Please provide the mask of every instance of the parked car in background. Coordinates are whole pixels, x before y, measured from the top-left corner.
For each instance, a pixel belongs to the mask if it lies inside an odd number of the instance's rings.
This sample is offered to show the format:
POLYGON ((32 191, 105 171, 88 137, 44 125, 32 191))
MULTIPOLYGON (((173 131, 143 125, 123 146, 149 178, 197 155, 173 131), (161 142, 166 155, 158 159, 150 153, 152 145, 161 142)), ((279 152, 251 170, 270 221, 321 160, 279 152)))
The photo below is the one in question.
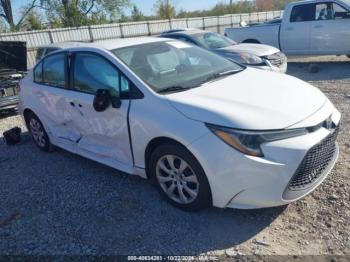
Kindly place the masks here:
POLYGON ((83 42, 67 41, 65 42, 59 42, 47 45, 41 46, 37 49, 36 58, 36 63, 40 61, 42 58, 51 53, 58 50, 66 48, 76 47, 81 46, 83 42))
POLYGON ((18 98, 18 85, 19 81, 24 75, 27 70, 27 50, 25 42, 9 41, 0 41, 0 110, 8 109, 17 107, 19 99, 18 98))
POLYGON ((286 73, 287 69, 287 57, 277 49, 275 47, 259 44, 238 44, 230 39, 219 34, 208 31, 205 31, 197 29, 175 29, 161 33, 161 37, 176 39, 191 44, 195 45, 213 52, 236 62, 249 66, 262 69, 286 73))
POLYGON ((44 57, 28 75, 21 81, 20 110, 36 145, 43 151, 50 151, 54 145, 128 173, 151 179, 165 198, 175 206, 188 210, 197 210, 209 206, 241 208, 248 209, 284 205, 303 197, 320 185, 330 172, 338 156, 337 137, 341 115, 326 96, 316 88, 294 77, 242 66, 202 48, 172 39, 150 37, 123 39, 86 44, 77 47, 61 50, 44 57))
POLYGON ((308 0, 291 3, 287 6, 284 12, 283 18, 280 22, 274 23, 266 23, 238 28, 229 28, 225 30, 225 35, 238 42, 245 43, 259 43, 271 45, 282 50, 285 54, 290 55, 350 55, 350 0, 329 0, 325 1, 319 0, 308 0))

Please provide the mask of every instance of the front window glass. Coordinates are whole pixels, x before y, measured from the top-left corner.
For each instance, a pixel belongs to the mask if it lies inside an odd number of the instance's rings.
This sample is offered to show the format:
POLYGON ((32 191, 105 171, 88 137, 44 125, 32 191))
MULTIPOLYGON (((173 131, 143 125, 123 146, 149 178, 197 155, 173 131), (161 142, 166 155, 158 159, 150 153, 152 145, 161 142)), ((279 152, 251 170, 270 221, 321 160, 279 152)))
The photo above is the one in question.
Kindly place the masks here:
POLYGON ((45 58, 43 66, 43 82, 48 85, 52 86, 61 87, 65 87, 65 69, 64 65, 65 55, 64 53, 60 53, 58 54, 52 55, 46 58, 45 58))
POLYGON ((220 35, 221 34, 214 33, 208 32, 210 33, 205 33, 193 35, 194 38, 198 41, 205 47, 211 49, 224 48, 236 44, 235 42, 228 38, 220 35))
POLYGON ((315 5, 313 4, 305 4, 303 5, 298 5, 294 7, 293 8, 291 13, 290 22, 300 22, 311 21, 315 20, 315 5))
POLYGON ((171 87, 177 87, 190 88, 198 86, 212 75, 218 74, 229 71, 240 71, 245 68, 217 55, 198 47, 183 42, 171 41, 144 44, 111 50, 119 58, 133 71, 149 85, 154 91, 158 92, 171 87))
POLYGON ((95 94, 97 90, 102 89, 108 89, 113 96, 119 96, 119 71, 110 63, 105 59, 97 55, 92 54, 88 53, 76 53, 74 61, 74 89, 84 92, 88 93, 95 94))

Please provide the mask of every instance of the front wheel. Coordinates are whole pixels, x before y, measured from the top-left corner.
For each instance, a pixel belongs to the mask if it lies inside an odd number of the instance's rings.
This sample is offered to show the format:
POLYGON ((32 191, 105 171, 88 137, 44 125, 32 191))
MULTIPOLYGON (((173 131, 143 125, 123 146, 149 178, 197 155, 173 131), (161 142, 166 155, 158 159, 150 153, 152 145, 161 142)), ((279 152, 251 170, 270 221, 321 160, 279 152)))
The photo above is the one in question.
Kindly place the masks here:
POLYGON ((190 211, 195 211, 203 209, 207 207, 211 204, 211 193, 208 181, 204 171, 194 156, 185 148, 179 145, 173 144, 162 145, 155 149, 151 156, 150 163, 150 171, 151 177, 161 194, 173 205, 182 209, 190 211))

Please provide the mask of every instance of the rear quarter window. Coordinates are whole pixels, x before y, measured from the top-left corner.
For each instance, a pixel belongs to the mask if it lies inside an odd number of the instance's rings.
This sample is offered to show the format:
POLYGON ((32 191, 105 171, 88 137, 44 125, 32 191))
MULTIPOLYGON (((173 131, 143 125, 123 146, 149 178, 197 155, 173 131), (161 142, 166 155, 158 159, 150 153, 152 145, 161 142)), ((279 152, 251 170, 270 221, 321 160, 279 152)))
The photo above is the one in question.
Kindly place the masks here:
POLYGON ((45 48, 40 48, 37 50, 36 57, 36 61, 38 61, 43 57, 45 50, 45 48))
POLYGON ((42 62, 38 64, 34 69, 34 82, 38 83, 42 83, 43 79, 42 68, 42 64, 43 64, 42 62))

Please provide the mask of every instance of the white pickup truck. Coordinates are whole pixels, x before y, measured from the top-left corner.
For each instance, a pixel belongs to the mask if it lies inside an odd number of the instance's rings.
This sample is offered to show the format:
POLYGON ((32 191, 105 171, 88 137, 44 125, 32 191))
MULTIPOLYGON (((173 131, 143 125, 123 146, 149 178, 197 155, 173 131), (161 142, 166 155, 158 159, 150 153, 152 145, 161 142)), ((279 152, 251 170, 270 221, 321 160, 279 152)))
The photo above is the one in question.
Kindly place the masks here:
POLYGON ((350 58, 350 0, 308 0, 290 3, 286 8, 282 19, 270 21, 265 23, 235 28, 229 28, 225 30, 225 35, 237 42, 250 43, 260 43, 275 46, 288 55, 348 55, 350 58))

